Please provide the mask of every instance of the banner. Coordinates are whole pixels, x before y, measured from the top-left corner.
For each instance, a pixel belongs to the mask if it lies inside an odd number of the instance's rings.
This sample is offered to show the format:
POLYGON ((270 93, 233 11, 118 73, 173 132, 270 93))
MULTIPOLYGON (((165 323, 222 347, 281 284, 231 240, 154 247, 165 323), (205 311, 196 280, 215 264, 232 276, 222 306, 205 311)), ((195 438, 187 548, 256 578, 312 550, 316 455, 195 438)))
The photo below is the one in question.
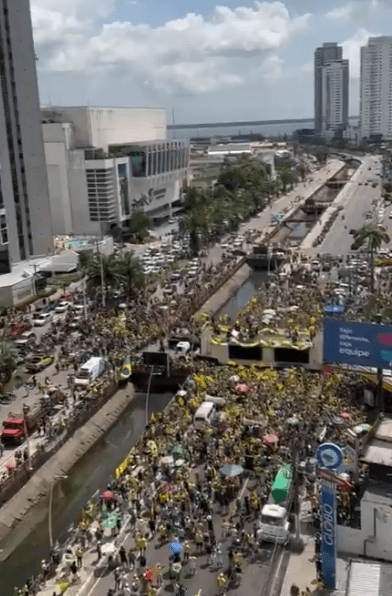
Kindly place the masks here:
POLYGON ((321 543, 321 551, 322 573, 324 581, 330 590, 335 590, 336 568, 336 489, 335 485, 324 481, 321 488, 321 528, 322 532, 321 543))
POLYGON ((324 362, 329 363, 341 363, 378 368, 392 369, 392 327, 386 325, 327 319, 324 323, 324 344, 323 348, 324 356, 324 362))

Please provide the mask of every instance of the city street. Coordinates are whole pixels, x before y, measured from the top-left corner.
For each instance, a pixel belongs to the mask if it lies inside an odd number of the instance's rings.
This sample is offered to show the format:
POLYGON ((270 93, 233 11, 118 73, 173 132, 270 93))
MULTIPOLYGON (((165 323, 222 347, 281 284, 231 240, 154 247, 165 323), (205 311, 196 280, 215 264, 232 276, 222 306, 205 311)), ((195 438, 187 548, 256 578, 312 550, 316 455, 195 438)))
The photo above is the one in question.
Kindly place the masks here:
POLYGON ((378 157, 368 156, 363 157, 363 164, 355 174, 352 181, 348 182, 342 192, 344 195, 342 202, 338 202, 345 208, 339 213, 338 217, 321 245, 314 247, 314 253, 337 255, 344 255, 351 252, 351 246, 354 241, 353 235, 350 235, 350 230, 362 228, 365 224, 377 219, 377 204, 381 199, 381 186, 380 179, 376 174, 379 169, 378 165, 380 161, 378 157), (373 181, 377 181, 377 188, 372 186, 373 181))

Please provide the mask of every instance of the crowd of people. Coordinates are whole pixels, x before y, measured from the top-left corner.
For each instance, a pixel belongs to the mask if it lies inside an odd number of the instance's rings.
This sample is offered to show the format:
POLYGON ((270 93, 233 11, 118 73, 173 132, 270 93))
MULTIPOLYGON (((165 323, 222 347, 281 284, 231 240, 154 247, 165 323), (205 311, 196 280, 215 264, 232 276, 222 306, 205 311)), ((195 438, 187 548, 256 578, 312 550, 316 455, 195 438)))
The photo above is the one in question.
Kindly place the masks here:
MULTIPOLYGON (((115 549, 107 561, 113 573, 113 587, 110 594, 155 596, 165 579, 172 582, 177 594, 183 596, 188 575, 193 577, 202 555, 207 555, 208 565, 216 571, 217 592, 222 593, 231 585, 238 585, 243 567, 256 558, 260 548, 257 525, 262 507, 268 500, 272 483, 279 468, 292 460, 294 450, 300 462, 309 463, 321 441, 330 441, 345 447, 347 429, 365 422, 366 417, 359 399, 364 384, 351 374, 331 369, 320 372, 311 372, 299 367, 279 370, 230 363, 217 367, 201 360, 193 363, 193 375, 168 409, 151 417, 148 427, 103 492, 100 503, 84 509, 74 545, 66 557, 67 563, 61 570, 63 587, 78 576, 84 553, 94 548, 99 560, 103 560, 106 545, 125 529, 131 533, 132 539, 128 550, 115 549), (200 431, 192 424, 194 413, 206 396, 219 397, 219 414, 210 426, 200 431), (158 563, 148 551, 148 541, 159 539, 162 550, 157 551, 158 563), (233 465, 242 471, 237 475, 227 475, 223 470, 233 465), (114 514, 116 518, 109 537, 105 528, 114 514), (179 544, 167 560, 167 544, 179 544)), ((231 337, 234 331, 242 342, 263 335, 284 334, 294 343, 311 342, 320 328, 325 296, 316 278, 310 277, 305 284, 298 283, 298 272, 306 261, 294 254, 286 276, 279 271, 272 275, 246 307, 232 320, 205 315, 189 318, 218 282, 226 276, 233 262, 211 268, 201 266, 199 278, 194 282, 192 294, 162 295, 153 288, 140 295, 124 312, 114 300, 104 311, 97 300, 90 303, 87 320, 71 331, 72 314, 55 323, 41 341, 49 351, 61 347, 58 356, 61 365, 71 369, 70 396, 74 393, 72 373, 88 355, 104 356, 112 364, 106 381, 115 379, 117 368, 126 354, 138 352, 150 343, 169 336, 176 326, 198 335, 205 324, 213 325, 215 336, 231 337)), ((339 493, 339 521, 344 521, 351 513, 360 485, 351 478, 347 488, 339 493)), ((305 465, 298 481, 303 492, 311 499, 315 521, 318 513, 318 489, 316 480, 305 465)), ((38 589, 47 578, 51 568, 46 568, 39 579, 38 589)), ((26 586, 24 594, 36 593, 36 587, 26 586)), ((52 566, 56 566, 57 554, 52 552, 52 566)), ((84 297, 75 295, 75 302, 84 297)))

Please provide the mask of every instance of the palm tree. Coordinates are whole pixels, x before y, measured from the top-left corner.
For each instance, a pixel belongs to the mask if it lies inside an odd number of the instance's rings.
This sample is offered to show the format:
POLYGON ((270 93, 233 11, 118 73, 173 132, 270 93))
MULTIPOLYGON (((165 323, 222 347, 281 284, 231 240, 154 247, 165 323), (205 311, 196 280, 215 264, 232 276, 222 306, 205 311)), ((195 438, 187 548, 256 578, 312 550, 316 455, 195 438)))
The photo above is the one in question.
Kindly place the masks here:
POLYGON ((106 295, 110 287, 112 289, 122 287, 120 286, 127 282, 121 266, 121 261, 116 254, 108 255, 110 256, 99 254, 89 260, 86 267, 87 285, 90 289, 94 289, 103 285, 106 295))
POLYGON ((379 249, 383 242, 387 244, 390 242, 390 238, 384 226, 377 224, 367 224, 355 232, 354 235, 355 242, 354 243, 355 248, 360 248, 365 245, 370 255, 371 269, 371 292, 374 293, 374 252, 379 249))
POLYGON ((141 288, 144 284, 144 276, 143 271, 141 267, 140 262, 134 255, 134 251, 129 251, 124 254, 119 260, 119 269, 121 273, 125 279, 125 284, 127 291, 129 297, 137 290, 141 288))

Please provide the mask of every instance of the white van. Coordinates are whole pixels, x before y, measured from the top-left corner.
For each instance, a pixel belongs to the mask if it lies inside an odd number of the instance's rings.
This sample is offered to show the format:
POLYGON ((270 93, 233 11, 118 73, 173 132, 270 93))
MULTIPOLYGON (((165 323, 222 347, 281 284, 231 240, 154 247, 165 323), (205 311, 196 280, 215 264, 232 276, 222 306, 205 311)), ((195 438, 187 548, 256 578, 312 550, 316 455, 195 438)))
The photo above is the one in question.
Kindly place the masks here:
POLYGON ((106 368, 106 361, 101 357, 92 357, 84 364, 80 368, 76 376, 75 381, 75 386, 86 386, 95 381, 98 377, 102 375, 106 368))
POLYGON ((212 422, 215 416, 216 411, 216 407, 214 403, 210 402, 203 402, 196 412, 194 416, 193 422, 196 429, 202 429, 207 426, 211 425, 212 422))

